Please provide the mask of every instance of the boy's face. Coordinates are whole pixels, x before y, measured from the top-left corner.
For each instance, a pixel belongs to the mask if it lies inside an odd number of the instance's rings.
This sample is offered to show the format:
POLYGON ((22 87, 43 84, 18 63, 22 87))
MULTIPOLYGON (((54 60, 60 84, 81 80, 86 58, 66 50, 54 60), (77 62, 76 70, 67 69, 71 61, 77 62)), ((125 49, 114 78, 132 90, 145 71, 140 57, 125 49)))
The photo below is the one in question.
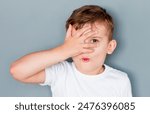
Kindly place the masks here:
MULTIPOLYGON (((83 53, 79 55, 72 57, 73 60, 75 64, 78 69, 82 69, 84 72, 88 71, 86 72, 91 72, 97 69, 98 69, 103 66, 105 59, 107 54, 111 54, 115 48, 116 47, 116 43, 115 40, 109 41, 109 32, 107 28, 106 26, 105 28, 105 25, 99 22, 95 22, 94 24, 86 24, 82 27, 89 26, 90 26, 92 31, 97 31, 96 35, 95 35, 92 37, 85 40, 85 43, 95 43, 97 46, 92 53, 83 53)), ((77 32, 79 31, 74 29, 73 28, 72 35, 73 35, 77 32)))

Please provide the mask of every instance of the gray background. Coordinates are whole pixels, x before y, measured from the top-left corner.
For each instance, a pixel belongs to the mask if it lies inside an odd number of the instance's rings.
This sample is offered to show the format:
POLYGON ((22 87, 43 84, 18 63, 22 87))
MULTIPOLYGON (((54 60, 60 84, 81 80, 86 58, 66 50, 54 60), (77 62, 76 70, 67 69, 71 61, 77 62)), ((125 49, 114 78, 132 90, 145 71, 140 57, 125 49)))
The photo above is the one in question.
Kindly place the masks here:
POLYGON ((107 58, 106 63, 113 67, 121 70, 127 72, 131 81, 133 92, 133 96, 150 96, 150 75, 149 73, 150 69, 149 65, 150 51, 149 52, 150 46, 149 44, 150 40, 150 8, 149 6, 150 2, 147 0, 0 0, 0 96, 52 96, 48 86, 44 87, 38 85, 30 84, 25 84, 15 81, 11 76, 9 72, 10 63, 22 56, 31 52, 42 50, 54 47, 62 43, 64 39, 65 33, 65 21, 70 15, 74 9, 87 4, 94 4, 99 5, 107 9, 107 10, 113 17, 115 21, 115 30, 114 37, 118 40, 118 45, 117 49, 113 55, 107 58))

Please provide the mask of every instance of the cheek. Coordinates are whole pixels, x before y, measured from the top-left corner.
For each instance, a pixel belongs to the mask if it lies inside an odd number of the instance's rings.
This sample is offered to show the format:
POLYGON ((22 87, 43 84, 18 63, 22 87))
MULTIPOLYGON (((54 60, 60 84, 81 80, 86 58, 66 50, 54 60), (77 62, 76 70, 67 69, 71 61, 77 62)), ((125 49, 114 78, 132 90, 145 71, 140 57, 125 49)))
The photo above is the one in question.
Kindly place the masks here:
POLYGON ((100 46, 96 48, 95 49, 95 50, 93 54, 96 56, 101 56, 106 54, 107 52, 107 47, 105 46, 100 46))
POLYGON ((104 62, 107 54, 105 50, 107 49, 103 48, 105 49, 101 48, 95 49, 95 52, 93 54, 93 58, 92 58, 94 63, 98 65, 102 65, 104 62))

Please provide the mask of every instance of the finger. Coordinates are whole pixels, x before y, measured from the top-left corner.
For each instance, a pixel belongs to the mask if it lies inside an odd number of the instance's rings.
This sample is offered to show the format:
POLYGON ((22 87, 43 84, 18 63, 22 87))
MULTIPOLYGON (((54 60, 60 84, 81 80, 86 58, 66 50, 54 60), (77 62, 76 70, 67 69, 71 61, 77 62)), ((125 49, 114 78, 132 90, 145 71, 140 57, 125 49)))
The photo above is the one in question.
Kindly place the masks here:
POLYGON ((97 46, 97 44, 95 42, 94 44, 90 43, 89 43, 82 44, 82 47, 85 48, 96 48, 97 46))
POLYGON ((66 38, 68 38, 72 36, 72 25, 70 24, 69 23, 69 27, 66 34, 66 38))
POLYGON ((86 34, 92 31, 91 29, 86 30, 88 31, 83 32, 81 36, 86 34))
POLYGON ((90 53, 94 52, 94 49, 89 49, 83 48, 82 51, 82 53, 90 53))
POLYGON ((86 43, 90 43, 90 42, 92 38, 87 38, 83 41, 86 43))
POLYGON ((76 37, 80 37, 83 33, 89 30, 91 30, 91 27, 89 26, 87 27, 85 27, 81 29, 77 30, 75 35, 76 37))
POLYGON ((84 41, 89 38, 92 39, 93 36, 97 34, 97 31, 92 31, 90 32, 89 32, 81 36, 84 41))

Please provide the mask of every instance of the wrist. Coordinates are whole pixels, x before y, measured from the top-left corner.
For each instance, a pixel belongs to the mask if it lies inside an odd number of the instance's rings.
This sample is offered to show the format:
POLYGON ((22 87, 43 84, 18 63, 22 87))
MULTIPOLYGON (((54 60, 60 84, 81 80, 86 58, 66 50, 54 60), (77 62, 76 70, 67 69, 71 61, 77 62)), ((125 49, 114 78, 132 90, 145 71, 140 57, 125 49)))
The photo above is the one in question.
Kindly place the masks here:
POLYGON ((59 46, 59 47, 61 54, 62 56, 63 54, 63 57, 67 59, 71 57, 71 53, 69 52, 72 52, 68 50, 70 49, 65 45, 63 44, 59 46))

